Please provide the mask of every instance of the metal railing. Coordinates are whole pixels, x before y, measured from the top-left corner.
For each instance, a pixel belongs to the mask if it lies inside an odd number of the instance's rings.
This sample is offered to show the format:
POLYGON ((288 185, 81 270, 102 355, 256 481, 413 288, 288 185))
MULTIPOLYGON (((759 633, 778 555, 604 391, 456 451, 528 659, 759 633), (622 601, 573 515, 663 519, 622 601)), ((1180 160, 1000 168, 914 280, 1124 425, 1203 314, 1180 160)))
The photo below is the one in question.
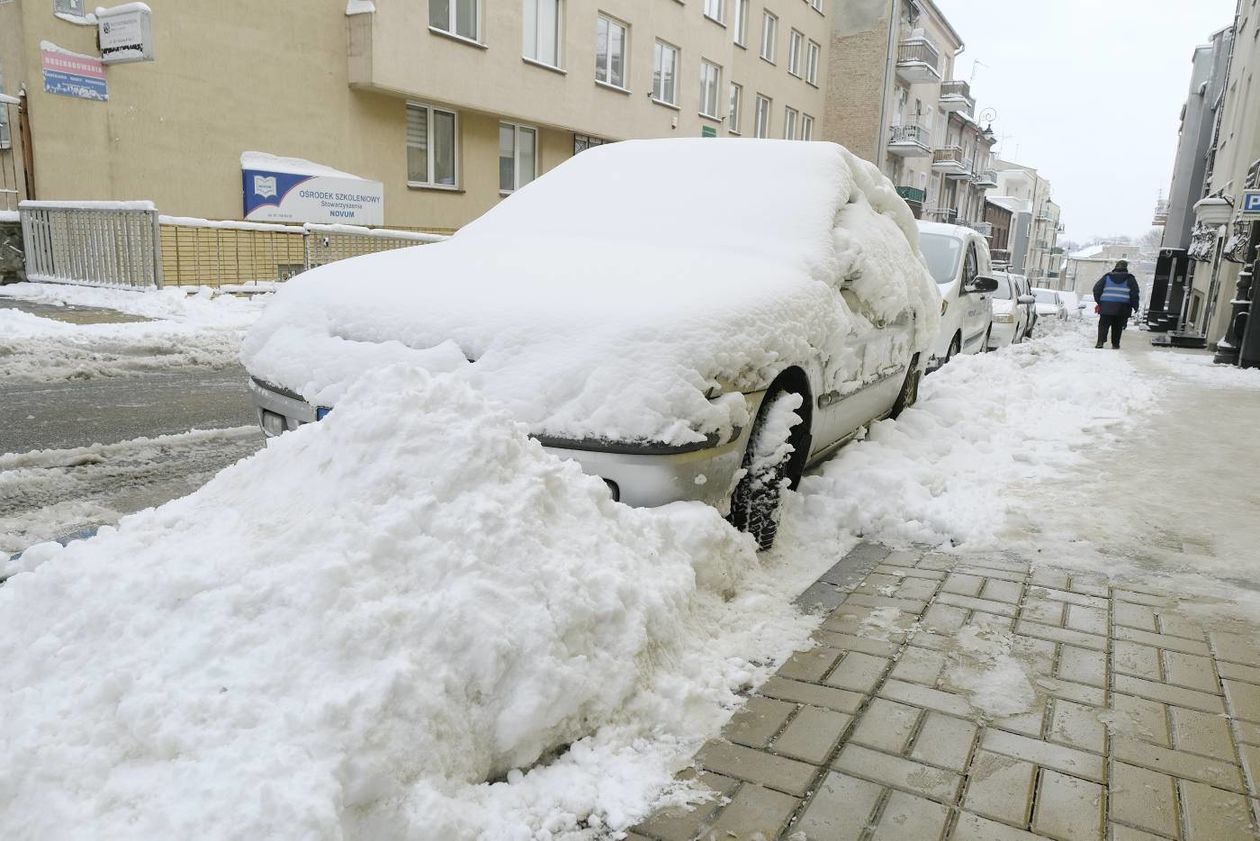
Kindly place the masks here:
POLYGON ((163 280, 157 210, 148 202, 54 202, 24 201, 19 204, 24 246, 26 277, 32 281, 129 288, 160 287, 163 280))
POLYGON ((930 147, 931 138, 929 130, 924 126, 914 123, 891 126, 889 144, 916 144, 926 149, 930 147))
POLYGON ((940 100, 944 102, 960 103, 964 112, 970 115, 974 109, 975 101, 971 96, 968 82, 960 80, 949 80, 941 82, 940 93, 940 100))
POLYGON ((897 60, 897 64, 926 64, 934 71, 939 73, 940 57, 939 51, 932 42, 922 37, 903 40, 899 45, 897 60))
POLYGON ((896 191, 898 195, 908 202, 915 202, 921 204, 926 200, 926 192, 924 189, 906 186, 897 186, 896 191))
POLYGON ((977 172, 974 179, 977 185, 983 185, 996 186, 998 182, 996 170, 986 169, 977 172))
POLYGON ((950 224, 957 224, 959 219, 959 211, 955 208, 933 208, 925 211, 926 215, 934 221, 950 224))

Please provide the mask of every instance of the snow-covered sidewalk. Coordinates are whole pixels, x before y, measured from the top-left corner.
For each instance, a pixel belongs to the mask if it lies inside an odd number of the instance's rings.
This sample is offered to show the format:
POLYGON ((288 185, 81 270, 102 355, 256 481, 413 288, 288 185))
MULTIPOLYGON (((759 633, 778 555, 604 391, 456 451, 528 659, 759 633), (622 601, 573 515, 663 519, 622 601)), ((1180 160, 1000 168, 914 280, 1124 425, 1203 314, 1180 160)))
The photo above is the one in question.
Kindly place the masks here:
POLYGON ((52 307, 88 307, 112 310, 148 319, 126 323, 74 324, 8 308, 0 308, 0 380, 51 381, 115 376, 180 367, 218 368, 237 363, 243 331, 260 315, 266 296, 239 298, 207 288, 176 287, 159 290, 122 290, 55 284, 24 283, 0 286, 0 300, 21 301, 52 307))
MULTIPOLYGON (((957 361, 925 381, 919 406, 871 431, 808 478, 791 501, 775 551, 760 557, 709 508, 687 504, 637 511, 612 502, 604 485, 544 452, 519 426, 453 377, 397 368, 360 383, 325 421, 282 437, 185 498, 127 518, 91 541, 31 550, 0 593, 0 679, 7 726, 0 730, 0 817, 17 838, 89 832, 96 838, 169 837, 592 839, 623 833, 657 805, 691 798, 697 782, 670 778, 746 699, 809 640, 822 618, 799 613, 791 601, 866 536, 901 546, 932 544, 925 575, 888 572, 870 598, 940 602, 942 564, 983 553, 996 570, 1028 576, 1011 608, 975 609, 1000 619, 1023 609, 1034 585, 1090 597, 1001 562, 997 550, 1035 553, 1045 536, 1010 528, 1040 504, 1035 489, 1088 476, 1099 456, 1156 415, 1164 373, 1134 353, 1099 352, 1071 328, 1028 345, 957 361)), ((1023 662, 1045 645, 1025 647, 998 623, 963 637, 954 693, 989 717, 1022 715, 1008 706, 1045 696, 1023 662)), ((878 603, 844 634, 900 647, 898 604, 878 603)), ((1075 573, 1086 587, 1100 587, 1095 567, 1075 573)), ((1059 624, 1029 618, 1070 635, 1069 610, 1059 624)))

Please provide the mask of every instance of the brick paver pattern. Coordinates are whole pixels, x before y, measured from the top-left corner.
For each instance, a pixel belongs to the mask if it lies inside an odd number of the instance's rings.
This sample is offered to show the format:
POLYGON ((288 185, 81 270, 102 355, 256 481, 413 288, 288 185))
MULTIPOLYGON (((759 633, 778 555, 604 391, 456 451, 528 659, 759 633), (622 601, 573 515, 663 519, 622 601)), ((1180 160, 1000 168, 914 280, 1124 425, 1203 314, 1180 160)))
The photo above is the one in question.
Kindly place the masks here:
POLYGON ((696 779, 714 795, 692 808, 674 807, 654 814, 628 834, 631 841, 736 841, 740 839, 799 841, 1225 841, 1260 838, 1260 651, 1253 629, 1213 619, 1209 627, 1178 606, 1176 595, 1086 575, 1054 571, 1006 556, 956 556, 927 551, 893 551, 867 542, 852 553, 874 568, 860 583, 837 586, 843 575, 826 575, 806 593, 829 614, 814 635, 816 646, 796 654, 754 694, 682 776, 696 779), (970 625, 1003 635, 1036 690, 1031 709, 1005 717, 986 716, 972 706, 966 685, 955 685, 951 667, 967 660, 957 641, 970 625))

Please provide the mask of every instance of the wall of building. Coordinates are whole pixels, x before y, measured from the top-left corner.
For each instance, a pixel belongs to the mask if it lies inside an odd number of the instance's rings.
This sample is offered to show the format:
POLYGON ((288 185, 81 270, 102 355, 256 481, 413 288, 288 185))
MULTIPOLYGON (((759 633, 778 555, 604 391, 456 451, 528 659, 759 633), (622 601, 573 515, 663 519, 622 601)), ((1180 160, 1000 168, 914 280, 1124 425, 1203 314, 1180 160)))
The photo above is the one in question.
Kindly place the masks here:
MULTIPOLYGON (((51 0, 19 0, 0 6, 0 24, 25 10, 25 27, 0 26, 0 60, 9 87, 25 84, 30 94, 41 199, 152 199, 165 213, 231 219, 243 214, 239 154, 251 149, 310 160, 384 183, 386 225, 453 229, 501 201, 498 180, 498 128, 501 120, 518 121, 539 129, 538 171, 543 172, 573 155, 575 133, 610 139, 699 136, 706 127, 720 136, 731 134, 729 121, 699 115, 701 57, 722 66, 718 117, 728 117, 730 81, 743 84, 742 133, 752 135, 754 99, 758 91, 772 98, 771 136, 783 137, 785 107, 815 118, 815 138, 821 136, 824 91, 787 72, 789 31, 795 28, 820 45, 820 84, 826 71, 831 22, 803 1, 750 2, 746 47, 735 45, 733 28, 704 18, 701 3, 644 3, 637 0, 568 0, 560 70, 542 68, 522 60, 521 3, 498 4, 485 18, 479 46, 436 34, 428 27, 428 3, 405 0, 376 0, 376 13, 346 17, 344 0, 280 0, 152 1, 156 62, 108 66, 109 101, 102 103, 44 94, 38 44, 45 39, 69 50, 96 56, 96 29, 53 18, 51 0), (446 105, 459 112, 459 182, 454 189, 420 189, 407 184, 405 133, 408 101, 446 105), (610 90, 594 81, 595 16, 600 9, 630 24, 627 92, 610 90), (653 47, 658 36, 681 48, 676 109, 651 101, 653 47), (779 17, 776 64, 759 58, 762 12, 768 5, 779 17)), ((727 22, 733 22, 733 0, 727 0, 727 22)))
POLYGON ((890 29, 897 23, 892 17, 893 4, 886 0, 830 0, 831 27, 826 75, 827 94, 822 139, 840 143, 864 159, 878 162, 882 133, 883 106, 892 89, 890 44, 890 29))

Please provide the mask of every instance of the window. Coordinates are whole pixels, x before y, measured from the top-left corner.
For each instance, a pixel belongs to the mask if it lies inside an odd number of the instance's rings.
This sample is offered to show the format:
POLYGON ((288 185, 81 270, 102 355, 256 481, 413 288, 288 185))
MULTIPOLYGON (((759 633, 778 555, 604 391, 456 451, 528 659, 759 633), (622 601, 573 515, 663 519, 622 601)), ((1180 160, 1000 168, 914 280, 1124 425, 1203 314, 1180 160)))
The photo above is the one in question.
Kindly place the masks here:
POLYGON ((704 0, 704 16, 723 24, 725 20, 724 13, 725 0, 704 0))
POLYGON ((813 140, 814 118, 806 114, 802 114, 800 125, 800 140, 809 141, 813 140))
POLYGON ((769 138, 772 99, 757 93, 755 105, 755 128, 754 133, 757 138, 769 138))
POLYGON ((810 40, 807 45, 805 67, 805 80, 812 85, 817 85, 821 46, 816 42, 810 40))
POLYGON ((560 67, 561 58, 560 47, 563 41, 561 30, 562 21, 561 8, 561 0, 524 0, 523 19, 523 57, 554 67, 560 67))
POLYGON ((784 139, 792 140, 796 139, 798 111, 790 107, 786 107, 785 111, 784 134, 784 139))
POLYGON ((800 32, 794 29, 790 31, 789 41, 788 62, 787 70, 791 74, 797 76, 801 76, 801 67, 803 55, 804 35, 800 32))
POLYGON ((734 0, 735 5, 734 34, 734 42, 739 45, 743 46, 747 44, 748 11, 749 0, 734 0))
POLYGON ((625 88, 628 29, 627 25, 601 14, 597 19, 596 76, 597 81, 620 88, 625 88))
POLYGON ((721 67, 703 59, 700 68, 700 111, 701 115, 720 119, 718 112, 720 93, 721 67))
POLYGON ((430 27, 474 41, 479 41, 479 0, 429 0, 430 10, 430 27))
POLYGON ((406 135, 408 183, 416 186, 455 187, 457 183, 457 115, 453 112, 422 105, 408 103, 406 115, 406 135))
POLYGON ((772 63, 775 61, 775 50, 777 38, 778 17, 766 10, 763 16, 763 27, 760 57, 772 63))
POLYGON ((54 0, 54 12, 82 17, 86 16, 86 0, 54 0))
POLYGON ((679 53, 678 48, 657 39, 655 46, 653 71, 652 96, 656 101, 673 105, 677 105, 676 77, 679 53))
POLYGON ((732 82, 730 86, 730 96, 728 118, 727 124, 730 134, 740 134, 741 127, 742 86, 732 82))
POLYGON ((604 145, 610 142, 605 139, 586 135, 574 134, 574 155, 593 147, 604 145))
POLYGON ((822 13, 823 9, 823 0, 810 0, 810 4, 813 9, 822 13))
POLYGON ((506 123, 500 123, 500 153, 499 158, 500 192, 509 192, 518 189, 533 180, 536 175, 536 132, 535 128, 506 123))

